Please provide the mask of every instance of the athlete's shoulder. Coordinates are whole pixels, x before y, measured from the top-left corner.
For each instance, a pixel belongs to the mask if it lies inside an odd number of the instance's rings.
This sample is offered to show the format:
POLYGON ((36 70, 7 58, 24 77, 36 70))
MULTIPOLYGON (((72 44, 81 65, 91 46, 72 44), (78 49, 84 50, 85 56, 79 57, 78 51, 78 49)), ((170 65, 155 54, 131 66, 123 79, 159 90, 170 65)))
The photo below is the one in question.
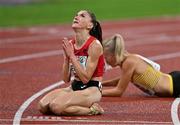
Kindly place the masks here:
POLYGON ((90 45, 90 47, 89 45, 90 50, 94 51, 96 53, 102 53, 103 52, 103 48, 99 40, 95 39, 90 45))
POLYGON ((90 47, 97 49, 103 49, 102 45, 100 41, 96 39, 94 39, 90 45, 90 47))
POLYGON ((131 68, 136 67, 137 63, 137 59, 134 55, 131 55, 127 56, 123 62, 122 66, 123 70, 124 68, 127 69, 131 68))

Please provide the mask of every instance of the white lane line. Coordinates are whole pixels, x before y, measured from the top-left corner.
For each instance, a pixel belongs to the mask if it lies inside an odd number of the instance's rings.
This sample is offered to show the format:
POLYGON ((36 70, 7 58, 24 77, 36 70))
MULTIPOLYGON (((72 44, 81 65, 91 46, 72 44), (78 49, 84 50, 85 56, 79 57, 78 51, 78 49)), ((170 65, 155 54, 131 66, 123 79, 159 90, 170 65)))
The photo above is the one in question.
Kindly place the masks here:
MULTIPOLYGON (((142 46, 145 45, 149 45, 158 44, 169 43, 174 42, 179 43, 180 39, 180 36, 168 36, 167 34, 163 34, 149 35, 144 35, 140 34, 142 35, 134 35, 133 38, 131 34, 130 36, 134 39, 130 40, 126 40, 126 47, 132 47, 140 45, 142 46)), ((0 45, 0 49, 3 48, 3 49, 6 48, 17 48, 15 49, 22 48, 26 48, 28 47, 24 45, 12 44, 9 46, 10 45, 6 46, 7 45, 0 45)), ((40 48, 48 48, 48 46, 36 46, 37 49, 37 47, 40 48)), ((34 46, 28 46, 31 48, 34 46)), ((16 40, 19 42, 22 42, 18 40, 16 40)), ((54 38, 55 37, 51 38, 54 39, 54 38)), ((57 41, 57 40, 58 39, 54 40, 57 41)), ((40 41, 41 42, 44 40, 40 41)), ((27 38, 26 40, 28 40, 27 38)), ((23 42, 25 42, 24 40, 23 42)), ((1 44, 1 41, 0 43, 1 44)))
MULTIPOLYGON (((46 92, 51 90, 63 84, 63 81, 60 81, 60 82, 53 84, 42 90, 36 93, 24 102, 17 111, 14 117, 13 121, 13 125, 20 125, 20 120, 21 122, 22 115, 26 109, 31 103, 32 102, 38 97, 46 92)), ((150 58, 157 61, 158 60, 163 59, 163 58, 167 59, 167 55, 166 57, 167 54, 165 54, 157 56, 149 57, 150 58)), ((174 54, 172 54, 168 56, 168 58, 172 58, 176 57, 174 55, 178 56, 179 58, 180 54, 179 52, 173 55, 174 54)), ((178 117, 177 115, 179 114, 173 114, 172 118, 173 117, 178 117)), ((177 107, 177 104, 176 105, 177 107)))
MULTIPOLYGON (((49 122, 50 125, 52 125, 51 122, 68 122, 77 123, 78 121, 78 125, 81 124, 85 123, 84 122, 88 123, 86 122, 91 123, 102 123, 109 124, 107 123, 111 124, 115 123, 118 124, 116 123, 121 124, 144 124, 142 125, 146 124, 155 125, 159 124, 162 125, 168 124, 166 125, 170 125, 173 123, 171 122, 167 122, 151 121, 129 121, 113 120, 106 120, 90 119, 86 119, 88 118, 82 119, 80 116, 79 119, 63 119, 61 116, 53 117, 50 118, 49 116, 29 116, 26 118, 22 118, 21 121, 24 122, 36 122, 38 125, 38 122, 49 122), (41 118, 38 118, 39 117, 41 118)), ((14 120, 10 119, 0 119, 1 122, 11 122, 14 120)))
POLYGON ((144 26, 132 27, 126 28, 128 27, 122 28, 120 28, 116 26, 116 27, 105 29, 104 30, 105 33, 112 33, 122 31, 120 32, 125 32, 135 34, 143 34, 150 33, 165 32, 174 31, 178 31, 180 30, 179 23, 177 24, 170 24, 172 25, 163 24, 157 25, 159 24, 149 25, 148 24, 144 26))
MULTIPOLYGON (((180 30, 179 25, 180 24, 166 24, 149 26, 148 24, 144 26, 135 27, 123 28, 113 27, 113 29, 107 28, 109 29, 104 29, 104 31, 106 35, 110 33, 110 34, 116 32, 126 33, 130 33, 132 35, 130 36, 135 36, 136 34, 140 34, 142 35, 148 32, 157 32, 157 31, 161 32, 174 31, 180 30)), ((41 41, 41 42, 45 40, 57 39, 66 36, 72 36, 73 34, 73 32, 71 28, 62 31, 57 34, 49 34, 34 36, 30 36, 15 38, 0 38, 0 44, 5 43, 15 43, 28 42, 41 41)), ((57 30, 55 27, 54 30, 56 29, 57 30)), ((47 29, 49 29, 48 27, 47 29)), ((52 29, 51 27, 50 29, 52 29)), ((44 30, 46 30, 45 28, 44 30)))
POLYGON ((48 51, 39 53, 31 54, 24 55, 20 56, 10 57, 2 59, 0 59, 0 64, 4 63, 8 63, 13 62, 26 60, 39 58, 52 56, 61 55, 63 54, 63 51, 61 50, 55 50, 51 51, 48 51))
POLYGON ((159 55, 151 57, 149 57, 149 59, 157 61, 158 60, 162 60, 167 59, 180 57, 180 50, 179 52, 171 53, 159 55))
POLYGON ((95 123, 93 122, 102 123, 127 123, 125 124, 129 123, 134 124, 132 123, 136 124, 134 123, 139 124, 172 124, 172 122, 166 122, 150 121, 129 121, 113 120, 109 120, 103 119, 101 120, 95 119, 81 118, 81 117, 73 119, 64 119, 64 118, 60 116, 54 117, 48 117, 44 116, 46 117, 40 116, 29 116, 26 118, 22 118, 22 121, 52 121, 67 122, 84 122, 95 123))
MULTIPOLYGON (((22 61, 26 60, 39 58, 53 56, 61 55, 63 54, 63 50, 52 50, 54 51, 39 52, 41 53, 29 54, 20 56, 10 57, 2 59, 0 59, 0 64, 13 62, 22 61)), ((150 57, 150 59, 155 60, 167 59, 171 58, 180 57, 180 52, 176 52, 174 53, 170 53, 156 56, 150 57)))
POLYGON ((21 122, 22 115, 25 110, 31 103, 32 102, 37 98, 43 94, 61 85, 65 83, 62 81, 55 83, 38 92, 36 93, 24 102, 20 107, 16 113, 13 120, 13 125, 20 125, 20 120, 21 122))
POLYGON ((33 42, 31 43, 38 41, 38 42, 42 42, 52 40, 56 40, 57 41, 62 39, 62 37, 67 36, 71 36, 73 33, 70 34, 70 32, 62 35, 55 34, 57 35, 45 35, 31 36, 22 37, 16 38, 12 38, 0 39, 0 44, 9 43, 22 43, 33 42))
POLYGON ((176 98, 173 102, 171 106, 171 115, 172 121, 174 125, 180 125, 180 123, 178 115, 178 106, 180 102, 180 98, 176 98))
POLYGON ((146 45, 160 44, 161 42, 161 44, 166 43, 170 43, 174 42, 172 43, 179 42, 180 40, 180 36, 169 36, 161 34, 162 35, 157 35, 153 36, 153 35, 149 37, 144 38, 140 38, 131 40, 127 40, 126 43, 126 45, 124 46, 131 47, 139 45, 141 46, 146 45))

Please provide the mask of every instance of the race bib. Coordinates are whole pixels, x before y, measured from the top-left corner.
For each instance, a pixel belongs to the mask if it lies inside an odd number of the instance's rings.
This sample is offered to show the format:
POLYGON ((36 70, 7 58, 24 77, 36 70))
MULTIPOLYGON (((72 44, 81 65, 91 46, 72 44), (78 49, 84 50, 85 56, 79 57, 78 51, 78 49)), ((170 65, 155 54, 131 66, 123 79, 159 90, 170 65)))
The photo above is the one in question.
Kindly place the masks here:
POLYGON ((86 69, 87 57, 88 56, 78 56, 78 60, 81 65, 84 69, 86 69))
MULTIPOLYGON (((87 57, 88 56, 77 56, 77 59, 82 67, 85 69, 86 69, 87 57)), ((74 75, 74 76, 78 77, 74 67, 72 64, 73 63, 70 63, 70 67, 71 71, 74 75)))

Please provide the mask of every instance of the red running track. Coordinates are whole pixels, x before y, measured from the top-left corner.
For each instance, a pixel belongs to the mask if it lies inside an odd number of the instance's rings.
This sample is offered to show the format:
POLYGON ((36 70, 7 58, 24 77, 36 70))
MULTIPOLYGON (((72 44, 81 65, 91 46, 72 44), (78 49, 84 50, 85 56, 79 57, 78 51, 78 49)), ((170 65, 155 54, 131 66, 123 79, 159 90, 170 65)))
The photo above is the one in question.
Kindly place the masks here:
MULTIPOLYGON (((46 91, 44 88, 51 90, 54 84, 54 88, 67 86, 62 84, 61 78, 62 61, 63 63, 61 41, 63 37, 70 37, 73 35, 73 31, 69 25, 58 25, 56 26, 37 27, 17 28, 12 28, 0 29, 0 124, 34 124, 96 124, 139 124, 157 124, 159 125, 174 124, 178 123, 178 115, 180 114, 178 110, 178 104, 176 104, 176 110, 172 105, 175 100, 174 98, 167 98, 151 97, 145 94, 136 88, 131 84, 129 84, 128 88, 122 97, 104 97, 100 103, 105 110, 105 114, 98 116, 86 116, 70 117, 50 116, 46 116, 39 113, 36 106, 39 99, 46 91), (173 115, 173 111, 177 111, 173 115)), ((137 53, 150 58, 161 64, 162 71, 167 73, 173 70, 180 70, 180 22, 180 17, 168 17, 164 18, 135 20, 128 20, 109 22, 102 22, 103 34, 104 38, 118 32, 124 36, 127 50, 133 53, 137 53)), ((108 79, 119 74, 117 69, 112 69, 105 73, 104 78, 108 79)))

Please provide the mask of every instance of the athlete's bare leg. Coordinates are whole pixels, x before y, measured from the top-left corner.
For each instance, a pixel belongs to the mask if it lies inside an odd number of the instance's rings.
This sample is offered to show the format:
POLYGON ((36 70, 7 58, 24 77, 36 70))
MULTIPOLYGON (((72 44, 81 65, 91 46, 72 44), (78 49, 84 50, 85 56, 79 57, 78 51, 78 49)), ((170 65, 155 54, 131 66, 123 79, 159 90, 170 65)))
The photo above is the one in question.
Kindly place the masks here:
POLYGON ((64 115, 99 115, 104 113, 104 111, 102 107, 97 103, 94 103, 91 107, 87 107, 77 106, 71 106, 65 109, 61 114, 64 115))
POLYGON ((91 87, 84 90, 78 91, 74 91, 64 94, 64 96, 59 96, 52 101, 53 102, 49 104, 50 110, 57 115, 63 115, 61 114, 72 115, 89 115, 91 111, 90 107, 96 102, 99 102, 101 98, 101 94, 97 87, 91 87))
POLYGON ((63 88, 54 90, 50 92, 46 95, 39 101, 38 106, 39 111, 43 113, 44 114, 50 113, 52 111, 49 110, 49 106, 50 102, 51 102, 56 98, 61 95, 61 96, 65 96, 63 95, 70 92, 73 90, 69 87, 65 88, 63 88))

